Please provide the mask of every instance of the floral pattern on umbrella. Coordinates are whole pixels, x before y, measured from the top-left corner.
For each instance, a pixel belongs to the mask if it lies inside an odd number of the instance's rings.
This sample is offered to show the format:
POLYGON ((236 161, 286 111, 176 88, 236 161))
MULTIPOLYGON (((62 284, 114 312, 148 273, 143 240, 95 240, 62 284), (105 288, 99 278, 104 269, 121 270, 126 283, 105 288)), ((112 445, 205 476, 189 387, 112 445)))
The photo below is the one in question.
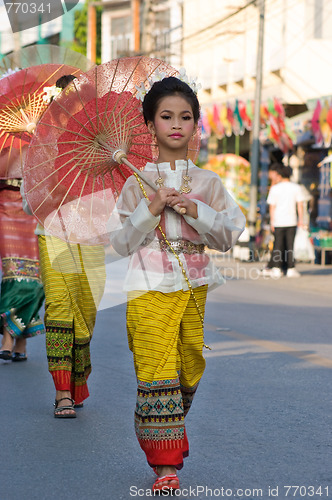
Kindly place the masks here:
MULTIPOLYGON (((148 85, 155 71, 162 72, 169 76, 177 76, 177 70, 161 60, 144 57, 118 59, 94 68, 71 83, 51 104, 38 124, 35 135, 30 145, 24 170, 24 179, 26 196, 33 213, 49 233, 73 243, 94 244, 104 242, 107 232, 106 225, 117 198, 127 178, 132 175, 132 168, 136 168, 138 172, 143 169, 147 161, 154 161, 158 155, 158 151, 144 122, 140 100, 137 95, 142 83, 148 85)), ((198 155, 201 132, 197 132, 190 145, 189 154, 194 160, 198 155)))
POLYGON ((19 173, 18 162, 23 165, 24 156, 23 152, 30 141, 36 127, 38 121, 48 106, 47 102, 44 98, 44 87, 54 85, 59 77, 65 74, 78 74, 82 71, 72 66, 60 64, 45 64, 24 69, 11 74, 8 76, 0 79, 0 178, 6 178, 15 176, 22 177, 22 172, 19 173))

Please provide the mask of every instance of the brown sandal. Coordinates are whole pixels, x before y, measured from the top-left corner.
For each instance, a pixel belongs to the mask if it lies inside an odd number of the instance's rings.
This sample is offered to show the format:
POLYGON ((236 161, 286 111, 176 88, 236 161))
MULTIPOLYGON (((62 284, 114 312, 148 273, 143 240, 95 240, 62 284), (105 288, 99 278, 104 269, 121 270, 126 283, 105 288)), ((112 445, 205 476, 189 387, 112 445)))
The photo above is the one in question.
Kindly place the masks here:
POLYGON ((65 397, 58 400, 55 400, 54 407, 55 405, 54 413, 54 417, 57 418, 76 418, 76 413, 74 408, 74 404, 75 404, 74 400, 68 397, 65 397), (71 401, 71 405, 58 407, 60 406, 57 405, 63 400, 67 400, 71 401), (65 410, 70 410, 74 412, 74 413, 69 414, 65 413, 61 413, 65 410))

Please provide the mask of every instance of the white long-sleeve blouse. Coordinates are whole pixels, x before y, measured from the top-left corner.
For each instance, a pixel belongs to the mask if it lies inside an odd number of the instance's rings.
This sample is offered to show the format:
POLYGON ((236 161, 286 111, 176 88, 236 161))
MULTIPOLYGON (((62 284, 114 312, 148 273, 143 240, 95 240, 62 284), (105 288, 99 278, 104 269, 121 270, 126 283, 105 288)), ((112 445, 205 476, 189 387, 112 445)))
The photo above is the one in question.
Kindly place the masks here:
MULTIPOLYGON (((150 200, 146 199, 135 176, 127 179, 108 224, 111 244, 117 253, 123 256, 130 256, 129 265, 124 287, 124 291, 143 290, 155 290, 167 293, 182 289, 187 290, 188 286, 176 257, 165 247, 161 233, 158 228, 159 223, 169 241, 176 245, 178 254, 193 288, 206 284, 210 287, 224 282, 223 277, 205 252, 197 253, 187 252, 187 242, 225 252, 234 245, 245 227, 245 218, 239 207, 223 186, 219 176, 213 172, 201 169, 189 160, 188 173, 192 179, 190 183, 192 191, 185 195, 197 204, 198 217, 195 219, 186 215, 180 215, 166 206, 161 216, 153 216, 148 207, 155 194, 152 189, 142 182, 150 200)), ((164 181, 164 186, 179 190, 182 183, 182 176, 186 174, 187 161, 177 159, 175 171, 171 169, 170 163, 158 163, 159 172, 164 181)), ((155 163, 147 163, 143 172, 154 183, 159 176, 155 163)))

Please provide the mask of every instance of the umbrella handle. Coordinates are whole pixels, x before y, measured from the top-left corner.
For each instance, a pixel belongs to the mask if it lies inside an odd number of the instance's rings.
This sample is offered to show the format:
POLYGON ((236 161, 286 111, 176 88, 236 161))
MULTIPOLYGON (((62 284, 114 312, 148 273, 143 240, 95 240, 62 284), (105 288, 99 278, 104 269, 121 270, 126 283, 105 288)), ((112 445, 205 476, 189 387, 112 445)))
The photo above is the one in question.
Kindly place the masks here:
MULTIPOLYGON (((131 169, 148 185, 155 191, 159 190, 158 189, 157 186, 153 183, 139 170, 133 165, 130 163, 128 159, 124 156, 120 158, 120 162, 124 163, 126 165, 131 169)), ((175 211, 181 215, 183 215, 186 213, 186 209, 183 207, 179 207, 178 205, 174 205, 176 206, 172 207, 175 211)))

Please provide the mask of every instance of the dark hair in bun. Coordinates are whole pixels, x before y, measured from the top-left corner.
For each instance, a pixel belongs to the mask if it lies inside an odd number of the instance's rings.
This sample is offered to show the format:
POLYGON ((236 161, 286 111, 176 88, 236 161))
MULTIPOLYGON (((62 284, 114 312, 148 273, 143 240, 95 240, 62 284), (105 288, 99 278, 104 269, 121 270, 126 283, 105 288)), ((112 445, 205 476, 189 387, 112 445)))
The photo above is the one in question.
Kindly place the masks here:
POLYGON ((154 83, 149 91, 145 96, 143 102, 143 114, 146 125, 149 120, 153 123, 158 104, 162 98, 174 95, 178 95, 184 98, 191 106, 195 123, 198 122, 200 115, 200 106, 196 95, 189 85, 175 77, 167 77, 154 83))

